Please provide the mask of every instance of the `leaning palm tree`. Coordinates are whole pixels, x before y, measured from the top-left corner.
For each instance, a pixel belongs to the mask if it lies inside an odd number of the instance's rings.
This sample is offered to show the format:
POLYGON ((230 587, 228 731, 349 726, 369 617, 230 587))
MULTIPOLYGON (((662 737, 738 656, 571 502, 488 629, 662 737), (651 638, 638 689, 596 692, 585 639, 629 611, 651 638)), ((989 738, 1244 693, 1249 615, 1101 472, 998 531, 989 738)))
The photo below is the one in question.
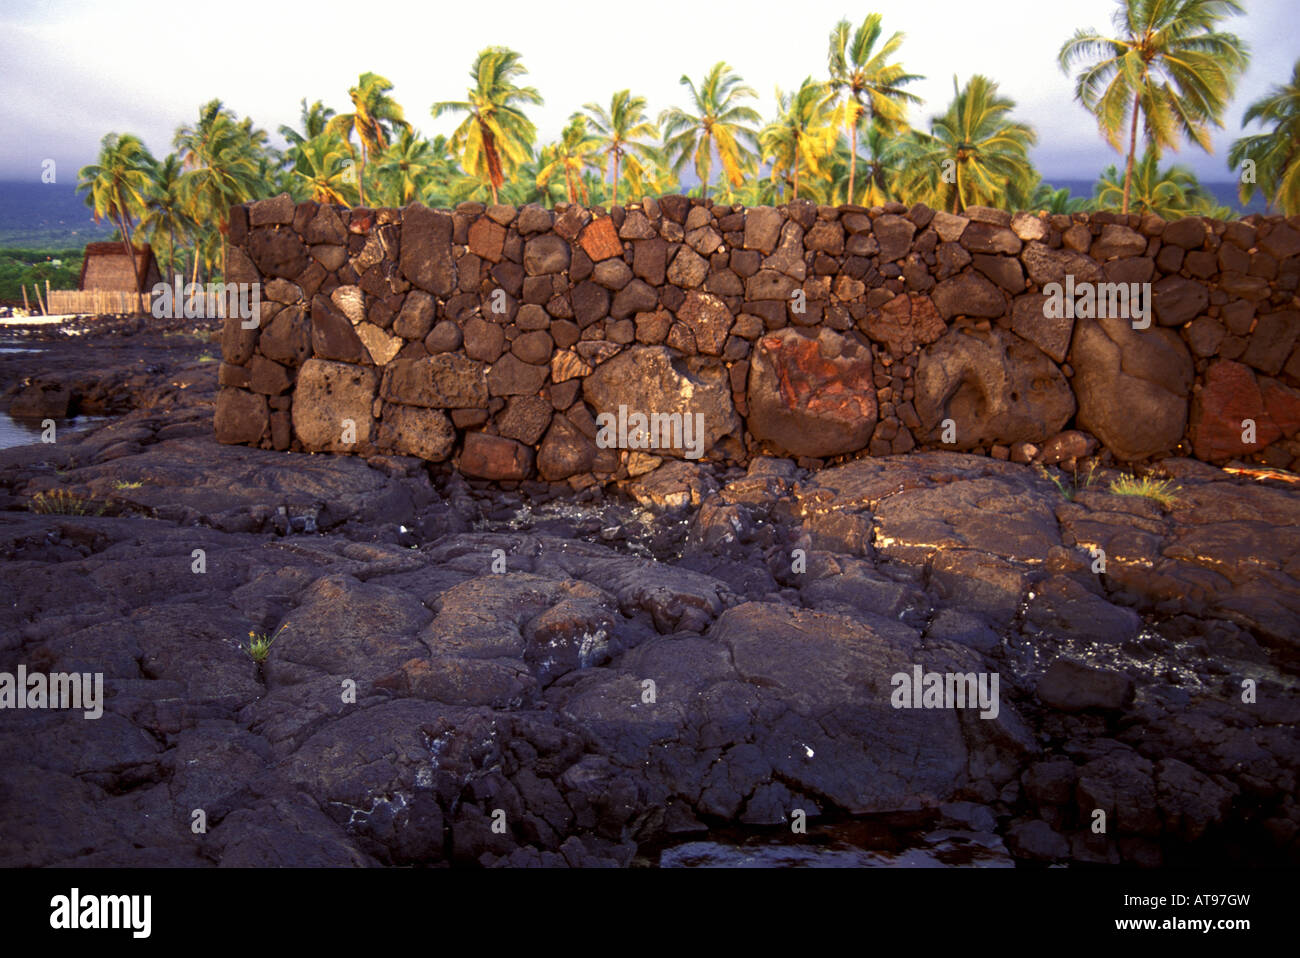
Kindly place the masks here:
POLYGON ((365 204, 364 185, 365 167, 368 157, 383 152, 395 132, 409 127, 402 108, 389 94, 394 86, 388 79, 371 71, 360 75, 358 85, 350 88, 348 92, 354 108, 353 112, 335 115, 326 122, 326 130, 337 133, 351 146, 351 137, 354 131, 361 145, 361 154, 357 172, 358 188, 361 203, 365 204))
POLYGON ((898 139, 892 149, 901 169, 898 181, 899 192, 910 201, 919 201, 957 212, 971 205, 1012 206, 1023 204, 1039 178, 1026 152, 1038 139, 1031 126, 1009 119, 1015 102, 998 94, 998 85, 984 76, 974 75, 960 91, 954 76, 954 99, 945 113, 932 119, 930 135, 916 132, 898 139))
POLYGON ((633 97, 626 88, 613 94, 608 110, 596 103, 588 103, 583 106, 588 112, 592 124, 601 141, 602 151, 612 165, 612 203, 617 206, 621 160, 629 155, 645 155, 646 145, 642 140, 658 138, 658 131, 655 125, 646 119, 646 98, 638 96, 633 97))
POLYGON ((826 85, 807 77, 795 93, 784 93, 777 88, 778 117, 761 131, 759 139, 764 158, 771 161, 770 179, 786 177, 792 188, 792 199, 799 199, 801 173, 813 178, 824 178, 826 161, 833 151, 838 135, 831 105, 833 95, 826 85))
MULTIPOLYGON (((1146 144, 1158 151, 1166 147, 1177 148, 1184 137, 1210 153, 1209 125, 1223 126, 1222 118, 1238 78, 1250 61, 1246 45, 1235 35, 1216 31, 1221 19, 1244 11, 1238 0, 1119 0, 1113 21, 1116 37, 1108 37, 1090 29, 1079 29, 1062 47, 1058 56, 1061 69, 1068 73, 1073 64, 1083 65, 1076 78, 1075 96, 1097 119, 1099 128, 1113 148, 1120 150, 1121 131, 1128 125, 1128 146, 1125 179, 1131 185, 1140 115, 1146 144)), ((1128 213, 1127 186, 1121 212, 1128 213)))
POLYGON ((1237 169, 1247 160, 1254 163, 1255 177, 1242 178, 1239 193, 1242 204, 1248 204, 1258 186, 1270 206, 1288 216, 1300 213, 1300 60, 1296 61, 1289 84, 1272 87, 1265 96, 1251 103, 1243 117, 1243 125, 1256 120, 1273 125, 1270 132, 1250 135, 1235 141, 1230 149, 1228 160, 1230 168, 1237 169))
POLYGON ((137 295, 142 293, 143 276, 132 243, 132 221, 145 213, 152 186, 151 176, 155 161, 139 138, 130 134, 109 133, 102 140, 98 162, 79 169, 78 192, 86 191, 86 204, 91 208, 94 221, 107 219, 116 223, 120 232, 125 251, 135 274, 137 295))
POLYGON ((1215 208, 1213 197, 1202 188, 1192 170, 1183 165, 1160 166, 1158 153, 1149 147, 1134 165, 1133 169, 1122 174, 1114 164, 1103 170, 1095 187, 1095 203, 1098 209, 1113 209, 1121 205, 1124 199, 1126 184, 1129 188, 1130 209, 1138 213, 1153 213, 1169 220, 1193 214, 1209 215, 1215 208))
POLYGON ((701 180, 703 197, 707 197, 710 185, 713 153, 717 153, 726 178, 736 187, 742 180, 741 165, 756 152, 757 138, 753 125, 761 121, 758 113, 749 106, 740 105, 740 100, 756 98, 756 93, 725 63, 720 61, 712 67, 698 88, 685 74, 679 80, 690 92, 692 113, 676 107, 664 111, 659 118, 668 155, 674 157, 673 170, 679 174, 689 160, 693 160, 695 172, 701 180))
POLYGON ((600 140, 591 135, 587 127, 587 117, 576 112, 571 117, 558 142, 543 150, 542 162, 535 178, 536 185, 542 190, 558 172, 563 174, 569 203, 577 203, 580 190, 583 204, 590 204, 589 193, 583 181, 583 174, 595 165, 595 157, 601 146, 600 140))
POLYGON ((466 117, 452 135, 451 149, 461 154, 463 166, 467 173, 487 182, 493 203, 498 203, 500 187, 516 168, 531 158, 531 147, 536 135, 535 127, 522 110, 523 105, 542 105, 544 101, 535 88, 515 86, 515 81, 527 73, 518 53, 504 47, 491 47, 479 52, 470 71, 474 84, 464 101, 443 101, 432 104, 431 113, 435 119, 446 113, 465 113, 466 117))
POLYGON ((835 94, 843 97, 840 123, 848 128, 850 141, 849 153, 848 202, 855 202, 857 143, 858 131, 863 121, 875 123, 886 132, 893 133, 904 130, 907 104, 921 104, 921 99, 902 88, 924 77, 907 73, 898 62, 889 62, 901 45, 905 34, 896 31, 877 51, 876 44, 882 35, 881 14, 870 13, 855 31, 847 18, 838 22, 830 35, 828 58, 831 87, 835 94))

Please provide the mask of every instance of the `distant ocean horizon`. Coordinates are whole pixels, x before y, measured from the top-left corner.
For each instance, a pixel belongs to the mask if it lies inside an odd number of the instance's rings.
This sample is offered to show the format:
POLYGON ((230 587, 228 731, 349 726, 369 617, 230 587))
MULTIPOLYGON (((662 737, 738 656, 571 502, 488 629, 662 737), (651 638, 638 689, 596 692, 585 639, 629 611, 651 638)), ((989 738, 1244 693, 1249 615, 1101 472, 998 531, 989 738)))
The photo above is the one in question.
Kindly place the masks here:
MULTIPOLYGON (((76 193, 75 182, 50 184, 28 181, 0 181, 0 248, 64 249, 82 247, 88 243, 112 238, 116 227, 108 222, 94 223, 82 194, 76 193)), ((1243 210, 1237 195, 1237 184, 1233 182, 1201 182, 1220 204, 1246 215, 1266 212, 1265 203, 1258 193, 1243 210)), ((1094 189, 1094 180, 1044 177, 1043 181, 1057 188, 1068 188, 1074 197, 1092 197, 1094 189)))
MULTIPOLYGON (((1214 196, 1219 205, 1231 208, 1243 216, 1257 213, 1262 214, 1266 212, 1266 205, 1261 194, 1257 192, 1252 198, 1251 202, 1243 207, 1238 196, 1238 185, 1235 181, 1213 182, 1201 180, 1200 185, 1214 196)), ((1061 178, 1053 178, 1044 174, 1043 181, 1057 189, 1069 187, 1072 197, 1092 198, 1096 180, 1061 178)))

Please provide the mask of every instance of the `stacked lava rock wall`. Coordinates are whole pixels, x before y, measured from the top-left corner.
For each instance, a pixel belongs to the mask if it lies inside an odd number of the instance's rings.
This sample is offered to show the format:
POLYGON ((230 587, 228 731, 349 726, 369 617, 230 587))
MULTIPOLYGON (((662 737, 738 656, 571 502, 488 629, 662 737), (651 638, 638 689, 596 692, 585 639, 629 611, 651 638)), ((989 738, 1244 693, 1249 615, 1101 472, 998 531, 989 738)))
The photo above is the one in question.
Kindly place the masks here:
POLYGON ((808 464, 847 454, 894 455, 918 448, 959 449, 1026 461, 1067 461, 1101 446, 1122 461, 1181 453, 1216 463, 1234 458, 1300 467, 1300 305, 1300 219, 1252 218, 1238 222, 1108 214, 1045 215, 972 208, 957 216, 919 206, 742 208, 673 195, 613 209, 463 204, 452 211, 345 208, 292 201, 285 195, 233 209, 225 282, 262 284, 259 323, 226 322, 215 425, 218 440, 284 450, 401 454, 454 462, 467 475, 503 481, 537 478, 582 483, 643 472, 682 448, 604 448, 596 440, 600 413, 701 414, 703 458, 741 464, 760 451, 800 457, 808 464), (1076 318, 1052 283, 1066 291, 1117 284, 1151 284, 1150 325, 1128 317, 1076 318))

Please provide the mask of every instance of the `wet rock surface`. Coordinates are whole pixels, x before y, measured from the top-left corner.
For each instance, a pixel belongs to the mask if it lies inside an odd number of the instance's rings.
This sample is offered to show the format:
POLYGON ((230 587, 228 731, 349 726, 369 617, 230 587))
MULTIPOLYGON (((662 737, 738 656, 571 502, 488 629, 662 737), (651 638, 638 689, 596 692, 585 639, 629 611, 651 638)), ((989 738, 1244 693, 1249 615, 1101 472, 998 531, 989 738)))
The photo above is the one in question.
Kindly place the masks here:
MULTIPOLYGON (((0 671, 103 672, 103 717, 88 721, 79 710, 0 709, 0 865, 460 865, 481 866, 923 864, 959 865, 1289 863, 1297 858, 1300 693, 1300 493, 1284 481, 1252 481, 1189 459, 1163 463, 1180 488, 1170 505, 1110 493, 1105 467, 1087 481, 981 456, 939 452, 864 458, 809 472, 790 460, 758 457, 745 469, 649 457, 636 477, 608 486, 484 481, 380 447, 370 457, 296 454, 217 443, 211 429, 220 394, 213 345, 193 336, 131 331, 0 359, 0 388, 33 374, 120 416, 91 430, 0 452, 0 563, 8 597, 0 616, 0 671), (920 688, 899 699, 897 678, 919 674, 997 676, 996 708, 927 708, 920 688), (249 632, 278 636, 260 665, 247 654, 249 632), (59 492, 67 512, 33 512, 59 492)), ((424 268, 431 289, 443 282, 434 222, 424 268)))

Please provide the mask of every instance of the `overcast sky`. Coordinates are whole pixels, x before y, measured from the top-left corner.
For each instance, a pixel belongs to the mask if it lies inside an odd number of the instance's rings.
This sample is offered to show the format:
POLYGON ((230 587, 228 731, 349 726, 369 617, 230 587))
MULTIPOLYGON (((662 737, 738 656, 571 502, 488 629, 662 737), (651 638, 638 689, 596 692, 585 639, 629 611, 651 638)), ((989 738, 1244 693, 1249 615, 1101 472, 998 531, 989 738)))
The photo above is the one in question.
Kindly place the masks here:
MULTIPOLYGON (((686 103, 681 74, 698 79, 717 60, 726 60, 759 92, 758 110, 768 119, 775 109, 774 87, 793 88, 806 76, 825 77, 828 33, 842 15, 857 23, 871 9, 883 13, 885 32, 904 31, 901 60, 910 71, 927 77, 910 88, 927 102, 911 111, 911 123, 922 127, 951 100, 953 75, 987 74, 1018 104, 1014 115, 1037 128, 1040 143, 1031 154, 1046 179, 1093 178, 1118 156, 1102 141, 1090 116, 1072 98, 1072 81, 1057 68, 1056 53, 1075 28, 1090 26, 1108 32, 1115 0, 876 0, 864 5, 835 0, 804 0, 783 4, 666 0, 593 4, 505 0, 462 3, 245 0, 200 5, 163 0, 6 0, 0 14, 0 61, 6 95, 0 102, 0 180, 39 180, 42 160, 56 159, 61 184, 96 157, 99 139, 108 131, 136 133, 157 156, 169 152, 177 125, 194 122, 201 102, 216 97, 269 132, 278 146, 277 126, 298 123, 300 98, 319 99, 341 113, 350 107, 347 90, 365 70, 388 76, 409 120, 426 135, 451 132, 456 118, 431 119, 429 107, 435 100, 463 98, 473 57, 486 45, 506 45, 518 51, 546 105, 532 112, 543 141, 555 138, 573 110, 625 87, 648 98, 652 113, 686 103)), ((1190 165, 1203 180, 1229 180, 1225 156, 1247 104, 1288 79, 1297 53, 1296 0, 1245 0, 1247 14, 1225 24, 1251 47, 1252 59, 1209 155, 1188 146, 1173 158, 1190 165)))

